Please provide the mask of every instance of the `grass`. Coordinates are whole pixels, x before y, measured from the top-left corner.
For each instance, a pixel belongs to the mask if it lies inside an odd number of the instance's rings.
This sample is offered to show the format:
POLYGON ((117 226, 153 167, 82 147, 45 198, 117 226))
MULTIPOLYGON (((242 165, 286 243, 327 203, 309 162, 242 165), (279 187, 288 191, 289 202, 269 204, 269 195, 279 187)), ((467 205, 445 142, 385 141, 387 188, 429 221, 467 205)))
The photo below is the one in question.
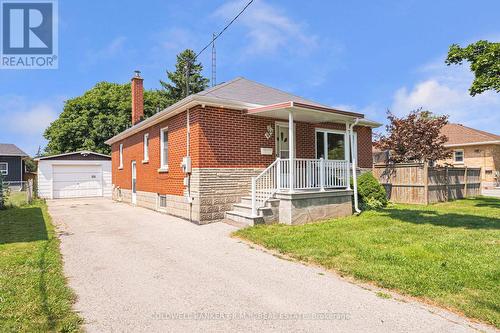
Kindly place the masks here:
POLYGON ((18 193, 14 193, 9 197, 8 209, 0 211, 0 326, 2 332, 80 332, 81 318, 72 309, 74 295, 67 285, 63 273, 61 255, 59 251, 59 242, 57 238, 45 203, 39 200, 30 205, 26 204, 18 193))
POLYGON ((475 319, 500 327, 500 199, 481 197, 427 206, 407 205, 392 205, 382 210, 365 212, 360 215, 300 226, 262 225, 237 231, 235 235, 305 262, 315 263, 364 282, 371 282, 378 286, 394 290, 455 311, 475 319))

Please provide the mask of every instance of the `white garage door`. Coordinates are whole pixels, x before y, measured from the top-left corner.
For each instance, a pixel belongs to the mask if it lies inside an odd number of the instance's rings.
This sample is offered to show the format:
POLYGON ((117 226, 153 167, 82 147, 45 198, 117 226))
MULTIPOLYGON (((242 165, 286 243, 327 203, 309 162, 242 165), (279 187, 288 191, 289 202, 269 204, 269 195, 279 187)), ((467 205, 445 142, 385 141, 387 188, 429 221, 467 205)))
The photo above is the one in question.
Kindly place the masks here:
POLYGON ((53 165, 53 198, 89 197, 96 197, 103 196, 102 175, 102 167, 99 165, 53 165))

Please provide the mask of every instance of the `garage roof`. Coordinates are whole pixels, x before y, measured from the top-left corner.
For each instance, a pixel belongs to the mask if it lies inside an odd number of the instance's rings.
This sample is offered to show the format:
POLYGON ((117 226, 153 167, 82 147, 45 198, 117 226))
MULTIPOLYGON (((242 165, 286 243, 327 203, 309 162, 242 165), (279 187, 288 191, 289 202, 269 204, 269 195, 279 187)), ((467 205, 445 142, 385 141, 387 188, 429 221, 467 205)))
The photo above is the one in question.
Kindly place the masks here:
POLYGON ((71 152, 57 155, 46 156, 35 158, 36 161, 45 160, 111 160, 111 156, 99 153, 88 151, 79 151, 75 152, 71 152))

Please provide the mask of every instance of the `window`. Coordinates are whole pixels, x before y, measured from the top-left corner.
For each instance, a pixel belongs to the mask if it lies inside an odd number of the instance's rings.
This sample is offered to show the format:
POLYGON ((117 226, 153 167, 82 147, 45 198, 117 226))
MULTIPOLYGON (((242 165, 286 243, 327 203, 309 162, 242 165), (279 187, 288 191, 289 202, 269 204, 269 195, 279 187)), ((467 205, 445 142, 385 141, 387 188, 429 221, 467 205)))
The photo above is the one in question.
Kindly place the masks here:
POLYGON ((165 210, 167 207, 167 196, 165 195, 158 195, 158 209, 163 210, 165 210))
POLYGON ((457 163, 464 163, 464 151, 462 150, 454 150, 454 162, 457 163))
POLYGON ((149 161, 149 135, 147 132, 145 135, 144 133, 143 154, 143 162, 145 162, 149 161))
POLYGON ((123 167, 123 144, 120 144, 119 149, 119 168, 122 169, 123 167))
POLYGON ((168 169, 168 130, 169 129, 165 128, 160 130, 160 163, 161 161, 160 170, 164 171, 168 169))
POLYGON ((8 163, 4 162, 0 162, 0 174, 3 175, 8 175, 8 163))
MULTIPOLYGON (((317 129, 316 132, 316 158, 318 159, 322 158, 332 160, 347 160, 346 156, 351 156, 350 151, 346 151, 348 147, 346 143, 349 138, 346 132, 342 131, 328 130, 317 129)), ((358 134, 354 133, 354 153, 357 154, 357 135, 358 134)), ((352 161, 352 158, 349 159, 352 161)))

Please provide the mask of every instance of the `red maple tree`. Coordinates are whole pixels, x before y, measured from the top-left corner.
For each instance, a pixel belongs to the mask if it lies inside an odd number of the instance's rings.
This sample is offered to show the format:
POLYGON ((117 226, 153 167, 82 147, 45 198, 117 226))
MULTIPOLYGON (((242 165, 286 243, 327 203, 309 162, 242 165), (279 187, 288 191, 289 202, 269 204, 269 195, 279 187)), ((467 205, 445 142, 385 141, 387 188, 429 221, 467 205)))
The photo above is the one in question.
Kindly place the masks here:
POLYGON ((448 123, 448 115, 437 116, 428 111, 424 111, 420 108, 409 113, 408 116, 400 118, 388 111, 387 116, 389 123, 386 127, 387 134, 380 135, 378 142, 374 145, 381 150, 390 152, 389 157, 389 161, 395 163, 422 162, 433 162, 451 157, 451 152, 444 145, 447 141, 447 137, 441 134, 442 127, 448 123))

